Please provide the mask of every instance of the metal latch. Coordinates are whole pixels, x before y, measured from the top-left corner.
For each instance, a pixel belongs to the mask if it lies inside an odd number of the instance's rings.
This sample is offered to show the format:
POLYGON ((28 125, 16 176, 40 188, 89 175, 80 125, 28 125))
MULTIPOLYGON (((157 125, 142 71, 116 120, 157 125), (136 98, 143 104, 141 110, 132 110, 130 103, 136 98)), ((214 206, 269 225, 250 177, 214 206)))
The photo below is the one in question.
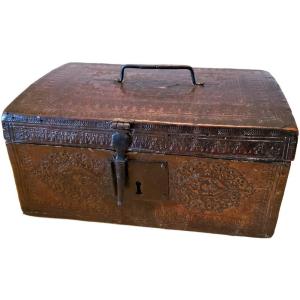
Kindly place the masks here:
POLYGON ((130 123, 121 123, 115 122, 117 123, 113 123, 112 127, 118 130, 112 135, 112 146, 116 153, 113 158, 113 163, 115 171, 116 181, 117 206, 121 206, 124 198, 124 192, 126 181, 126 169, 127 163, 126 152, 131 142, 131 138, 128 130, 130 127, 130 123))
POLYGON ((116 130, 112 135, 112 147, 115 152, 112 161, 113 170, 112 174, 114 179, 117 205, 121 207, 124 201, 163 201, 168 199, 169 184, 168 181, 168 165, 166 161, 160 161, 156 160, 152 161, 146 160, 143 161, 134 159, 128 160, 126 156, 126 153, 132 141, 130 133, 130 124, 123 122, 116 122, 111 125, 116 130))

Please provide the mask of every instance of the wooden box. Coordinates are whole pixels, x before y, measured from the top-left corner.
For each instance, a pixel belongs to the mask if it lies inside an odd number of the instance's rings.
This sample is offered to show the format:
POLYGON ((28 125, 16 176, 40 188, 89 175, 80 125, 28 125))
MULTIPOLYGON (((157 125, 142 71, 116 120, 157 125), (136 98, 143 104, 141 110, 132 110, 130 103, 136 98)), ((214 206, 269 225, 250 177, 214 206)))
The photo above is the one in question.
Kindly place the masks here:
POLYGON ((295 155, 298 131, 288 103, 275 80, 268 72, 257 70, 209 69, 196 69, 186 66, 119 65, 71 63, 62 66, 46 75, 30 86, 5 109, 2 118, 3 130, 23 212, 28 215, 96 221, 135 225, 260 237, 271 237, 274 231, 291 162, 295 155))

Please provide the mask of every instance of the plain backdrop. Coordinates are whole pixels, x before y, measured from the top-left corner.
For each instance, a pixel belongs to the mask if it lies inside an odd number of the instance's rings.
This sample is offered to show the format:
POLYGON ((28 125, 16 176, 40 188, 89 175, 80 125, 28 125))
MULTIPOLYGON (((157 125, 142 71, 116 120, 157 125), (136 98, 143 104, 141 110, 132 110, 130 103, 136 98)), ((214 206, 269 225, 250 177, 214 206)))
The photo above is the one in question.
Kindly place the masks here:
MULTIPOLYGON (((217 299, 300 299, 299 273, 300 267, 299 252, 300 206, 299 191, 300 165, 297 159, 292 165, 275 235, 270 239, 259 239, 106 224, 30 217, 23 215, 20 209, 13 176, 3 138, 0 138, 0 299, 46 299, 217 299)), ((298 1, 266 1, 262 0, 240 1, 188 1, 117 1, 64 1, 0 0, 0 111, 31 83, 55 67, 70 61, 113 63, 189 64, 195 67, 220 67, 262 69, 268 70, 278 81, 289 102, 298 123, 300 118, 299 37, 300 22, 298 1)))

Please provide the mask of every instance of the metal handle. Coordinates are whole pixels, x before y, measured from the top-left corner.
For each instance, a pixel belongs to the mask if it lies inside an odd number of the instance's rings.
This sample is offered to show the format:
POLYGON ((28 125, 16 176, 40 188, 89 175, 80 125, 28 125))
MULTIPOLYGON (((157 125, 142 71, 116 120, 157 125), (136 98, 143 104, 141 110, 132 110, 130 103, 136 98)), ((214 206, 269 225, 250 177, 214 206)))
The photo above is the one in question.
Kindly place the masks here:
POLYGON ((118 80, 118 82, 123 83, 124 81, 125 69, 130 69, 128 68, 137 69, 160 69, 177 70, 184 69, 189 71, 191 76, 191 78, 193 85, 199 85, 203 86, 205 82, 201 82, 197 83, 195 77, 194 71, 192 67, 191 66, 183 65, 153 65, 133 64, 127 64, 121 66, 120 77, 118 80))

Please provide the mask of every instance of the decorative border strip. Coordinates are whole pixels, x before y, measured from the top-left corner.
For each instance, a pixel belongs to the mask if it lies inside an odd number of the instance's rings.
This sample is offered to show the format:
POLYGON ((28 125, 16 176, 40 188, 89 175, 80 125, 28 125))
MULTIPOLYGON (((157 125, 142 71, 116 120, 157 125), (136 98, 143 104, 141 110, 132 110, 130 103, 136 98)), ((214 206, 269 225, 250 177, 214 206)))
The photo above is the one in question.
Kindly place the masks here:
MULTIPOLYGON (((132 143, 128 150, 133 151, 168 154, 187 155, 206 157, 215 157, 219 158, 272 161, 289 161, 294 159, 297 142, 297 137, 296 133, 278 130, 243 128, 201 127, 181 126, 162 124, 154 124, 132 123, 129 130, 132 137, 132 143)), ((4 137, 8 143, 24 143, 58 145, 108 149, 112 149, 111 142, 111 136, 115 130, 115 122, 109 121, 79 120, 20 115, 4 113, 2 119, 4 137)))
MULTIPOLYGON (((199 127, 184 125, 179 125, 150 123, 139 123, 141 122, 132 124, 131 128, 136 130, 149 131, 153 132, 157 131, 166 133, 189 134, 194 134, 202 136, 239 136, 250 137, 254 136, 259 137, 272 137, 295 136, 294 132, 283 131, 270 129, 256 128, 246 128, 208 127, 199 127)), ((8 113, 3 113, 2 118, 2 122, 6 122, 18 124, 34 125, 57 126, 61 126, 75 129, 75 128, 98 129, 108 130, 113 128, 114 121, 98 120, 79 120, 64 118, 43 117, 8 113)))

